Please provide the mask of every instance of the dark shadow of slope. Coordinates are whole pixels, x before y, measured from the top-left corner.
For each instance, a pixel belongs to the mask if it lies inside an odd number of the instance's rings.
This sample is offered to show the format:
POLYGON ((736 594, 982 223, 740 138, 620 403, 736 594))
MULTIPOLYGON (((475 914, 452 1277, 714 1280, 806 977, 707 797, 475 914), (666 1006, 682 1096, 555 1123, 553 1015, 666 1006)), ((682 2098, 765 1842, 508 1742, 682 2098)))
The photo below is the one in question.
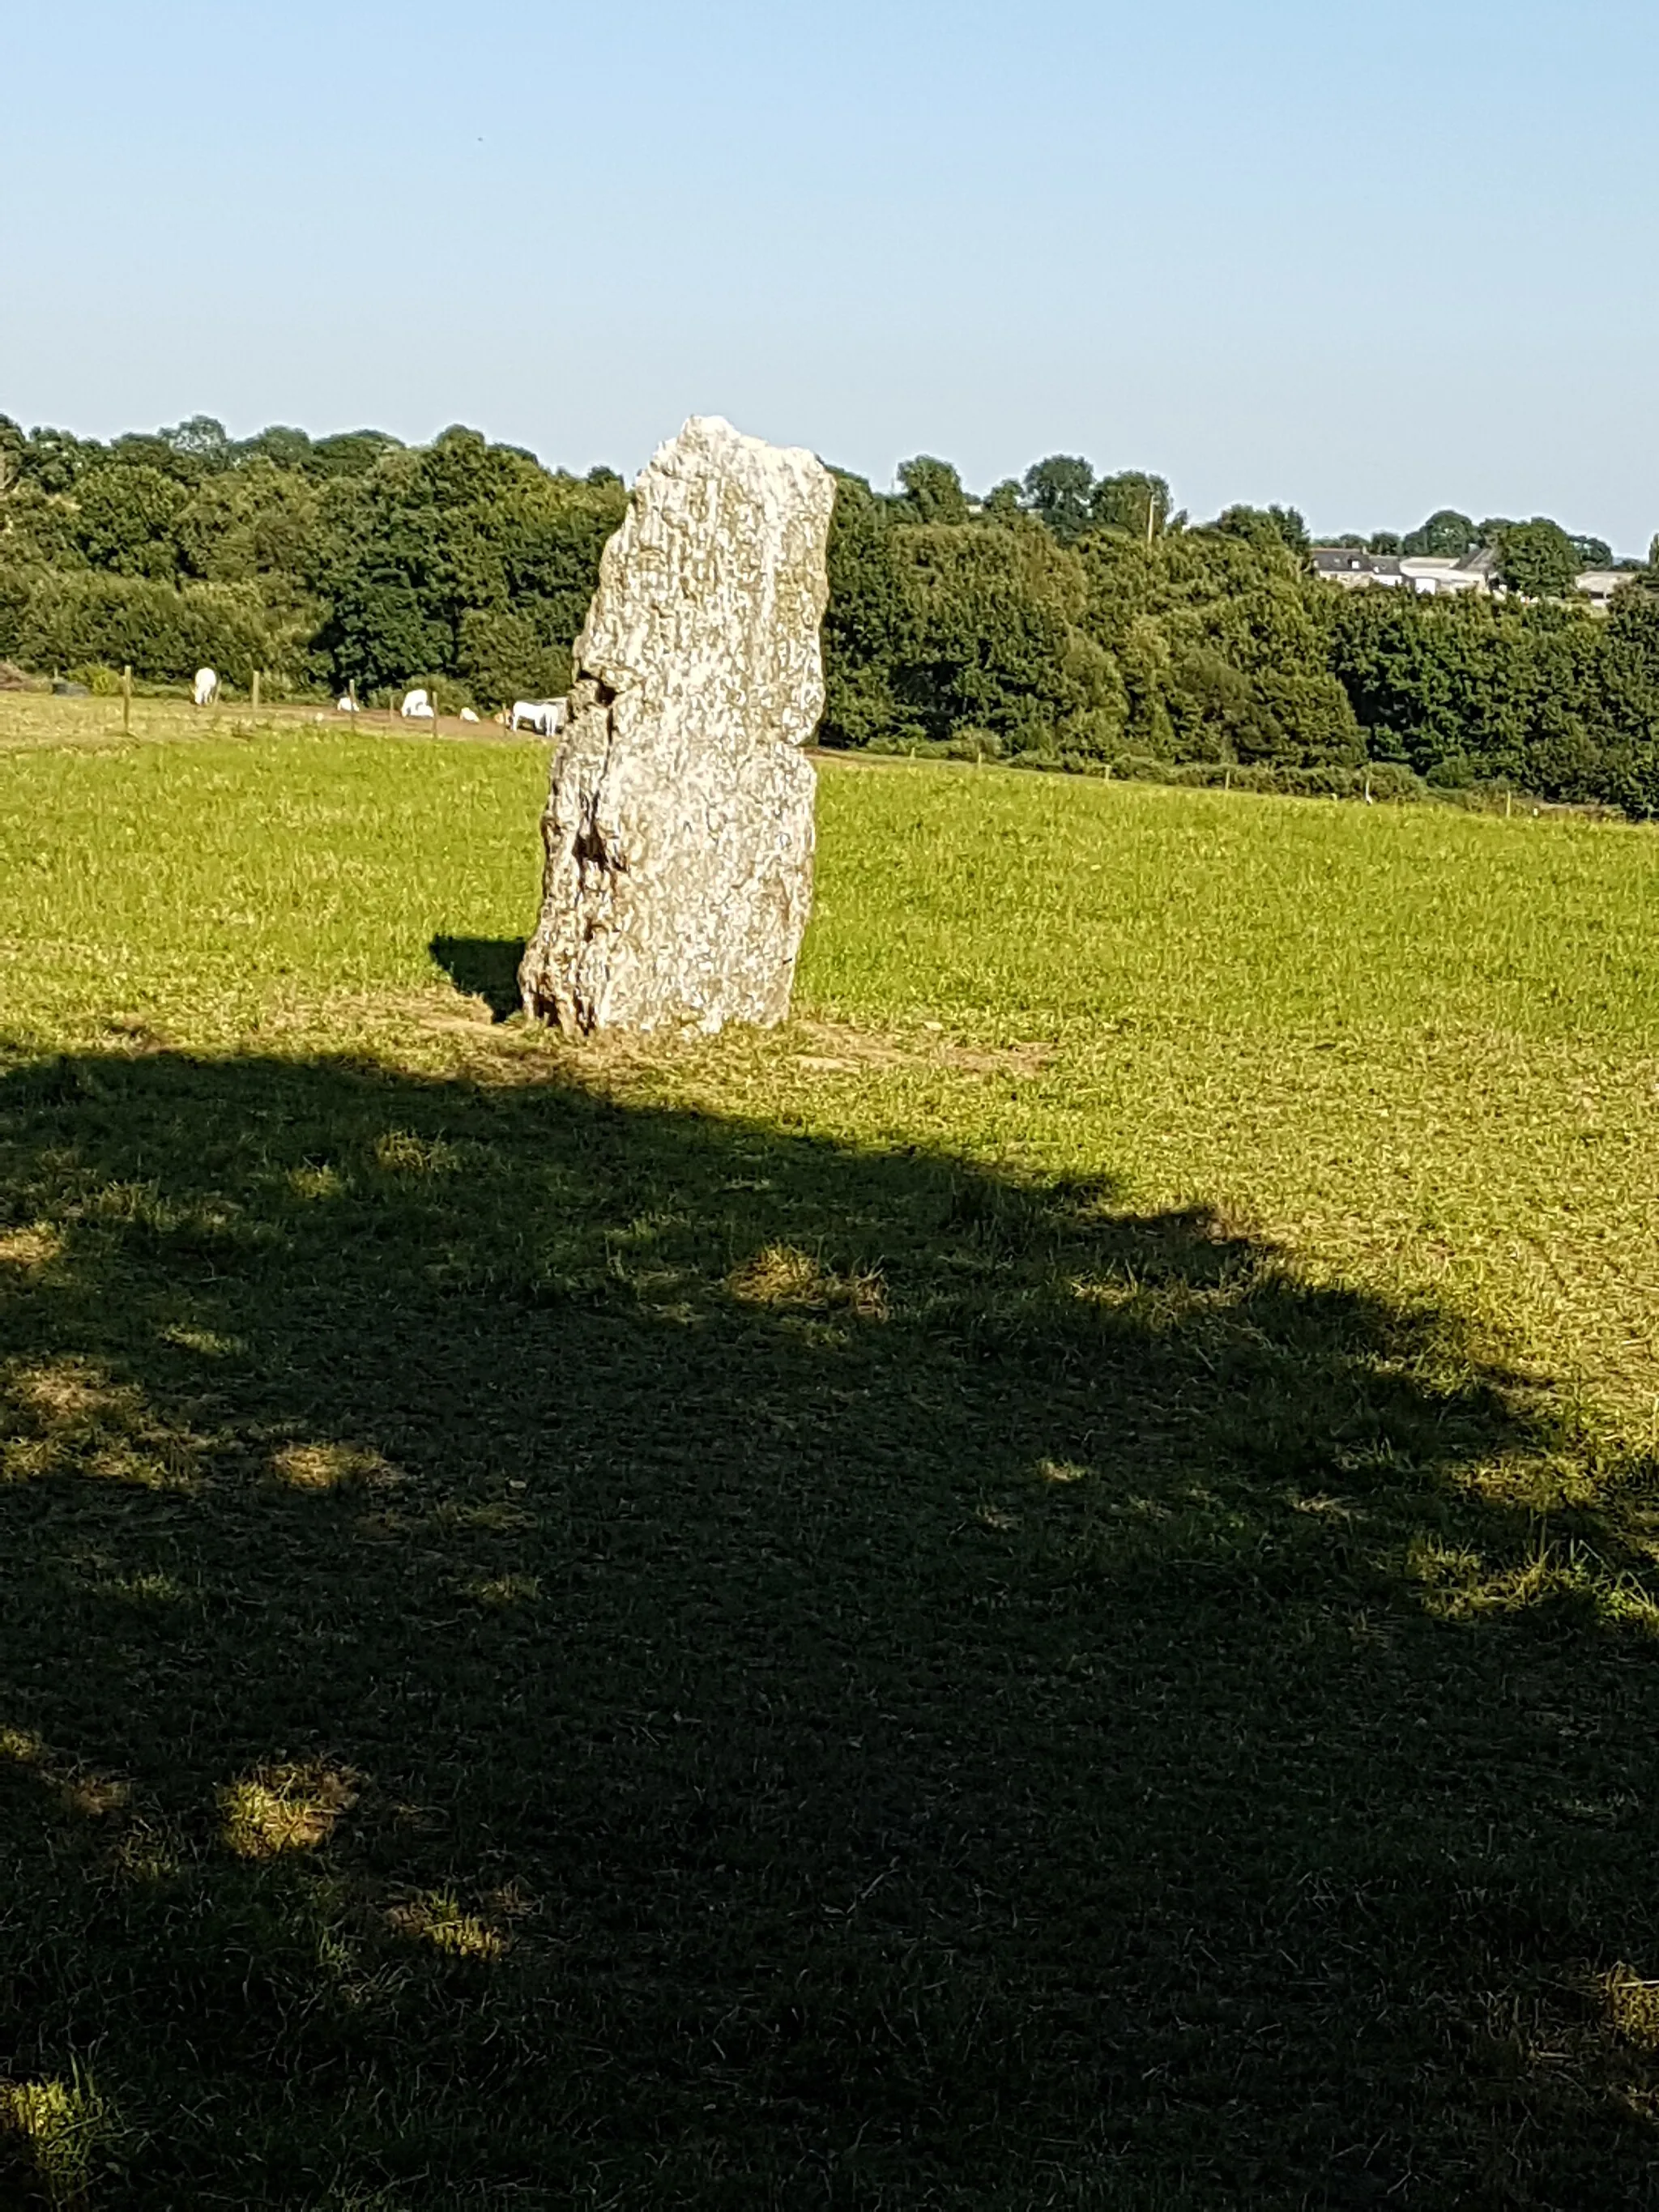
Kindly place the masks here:
POLYGON ((1639 1978, 1659 1972, 1647 1806, 1658 1688, 1649 1645, 1597 1609, 1596 1589, 1642 1570, 1605 1516, 1537 1523, 1481 1501, 1471 1473, 1554 1448, 1512 1378, 1481 1369, 1446 1317, 1303 1284, 1267 1250, 1202 1214, 1128 1217, 1100 1189, 1018 1187, 947 1158, 867 1153, 546 1086, 422 1084, 349 1066, 153 1056, 68 1061, 0 1083, 0 2080, 90 2075, 117 2125, 90 2205, 242 2204, 1619 2205, 1652 2202, 1654 2061, 1639 1978))
POLYGON ((433 959, 464 994, 484 1000, 496 1022, 505 1020, 520 1009, 518 969, 526 949, 526 940, 456 937, 441 934, 431 939, 428 950, 433 959))

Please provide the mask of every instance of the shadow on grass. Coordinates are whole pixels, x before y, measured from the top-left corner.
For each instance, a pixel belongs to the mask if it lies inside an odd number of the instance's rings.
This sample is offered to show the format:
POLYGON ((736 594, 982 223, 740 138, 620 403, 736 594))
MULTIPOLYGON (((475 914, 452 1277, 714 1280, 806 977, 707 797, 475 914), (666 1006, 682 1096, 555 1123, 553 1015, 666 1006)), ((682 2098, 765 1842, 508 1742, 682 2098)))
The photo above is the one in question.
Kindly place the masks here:
POLYGON ((460 938, 440 934, 431 940, 428 949, 433 959, 464 994, 483 999, 497 1022, 503 1021, 520 1010, 518 969, 525 951, 526 939, 460 938))
MULTIPOLYGON (((1511 1377, 1481 1370, 1446 1317, 1314 1286, 1205 1213, 1133 1218, 1100 1189, 1018 1187, 947 1158, 857 1152, 744 1125, 607 1102, 568 1081, 495 1089, 313 1064, 151 1056, 59 1062, 1 1082, 0 1431, 0 2082, 64 2085, 75 2202, 113 2205, 1621 2206, 1652 2202, 1659 1942, 1645 1824, 1656 1696, 1651 1645, 1631 1622, 1643 1563, 1604 1513, 1551 1522, 1482 1500, 1483 1472, 1547 1479, 1554 1439, 1511 1377)), ((11 2092, 11 2190, 60 2155, 41 2106, 11 2092)))

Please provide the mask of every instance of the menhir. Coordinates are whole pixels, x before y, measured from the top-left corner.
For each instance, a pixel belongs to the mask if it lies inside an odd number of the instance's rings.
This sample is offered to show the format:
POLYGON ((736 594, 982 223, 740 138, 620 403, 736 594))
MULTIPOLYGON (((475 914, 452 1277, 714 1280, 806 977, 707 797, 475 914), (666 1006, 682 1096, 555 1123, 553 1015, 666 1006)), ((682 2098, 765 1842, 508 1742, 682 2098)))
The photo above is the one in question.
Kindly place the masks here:
POLYGON ((692 418, 640 475, 624 521, 603 553, 599 586, 577 647, 568 720, 555 756, 543 829, 545 858, 541 916, 519 973, 525 1011, 570 1033, 689 1026, 713 1033, 730 1021, 773 1024, 787 1018, 799 945, 811 908, 815 774, 799 750, 814 732, 824 703, 819 634, 827 594, 825 555, 835 480, 812 455, 741 435, 720 418, 692 418))

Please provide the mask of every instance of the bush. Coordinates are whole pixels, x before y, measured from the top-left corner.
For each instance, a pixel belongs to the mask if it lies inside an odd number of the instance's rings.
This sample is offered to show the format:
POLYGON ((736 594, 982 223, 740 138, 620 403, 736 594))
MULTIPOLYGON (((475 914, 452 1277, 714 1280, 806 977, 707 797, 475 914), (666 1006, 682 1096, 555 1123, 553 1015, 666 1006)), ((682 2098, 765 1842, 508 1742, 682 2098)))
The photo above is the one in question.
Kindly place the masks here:
POLYGON ((572 654, 568 647, 547 645, 538 635, 529 617, 501 610, 470 610, 462 616, 459 625, 458 672, 478 703, 495 708, 517 698, 540 699, 561 696, 568 690, 572 676, 572 654))
POLYGON ((36 579, 35 574, 22 567, 0 568, 0 657, 10 659, 18 656, 20 637, 36 579))
POLYGON ((69 679, 84 684, 91 696, 100 697, 117 696, 122 692, 123 678, 121 671, 97 663, 82 663, 66 671, 69 679))
POLYGON ((256 668, 270 671, 274 684, 302 679, 312 673, 301 625, 275 623, 251 585, 196 585, 180 588, 147 579, 82 572, 48 573, 35 577, 12 641, 15 659, 36 668, 70 668, 87 663, 114 669, 129 663, 136 673, 154 680, 186 682, 202 665, 212 665, 232 683, 246 688, 256 668))

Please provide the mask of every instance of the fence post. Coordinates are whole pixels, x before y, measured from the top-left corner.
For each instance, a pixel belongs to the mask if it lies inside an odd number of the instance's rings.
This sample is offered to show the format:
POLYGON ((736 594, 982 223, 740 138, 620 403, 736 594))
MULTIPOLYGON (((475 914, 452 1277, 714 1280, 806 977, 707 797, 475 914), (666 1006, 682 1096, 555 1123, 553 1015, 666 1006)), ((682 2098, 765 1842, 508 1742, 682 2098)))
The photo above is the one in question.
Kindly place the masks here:
POLYGON ((261 671, 256 667, 252 675, 251 702, 252 713, 257 715, 260 706, 261 671))
POLYGON ((123 726, 124 735, 131 736, 131 664, 125 664, 123 670, 122 690, 123 726))

